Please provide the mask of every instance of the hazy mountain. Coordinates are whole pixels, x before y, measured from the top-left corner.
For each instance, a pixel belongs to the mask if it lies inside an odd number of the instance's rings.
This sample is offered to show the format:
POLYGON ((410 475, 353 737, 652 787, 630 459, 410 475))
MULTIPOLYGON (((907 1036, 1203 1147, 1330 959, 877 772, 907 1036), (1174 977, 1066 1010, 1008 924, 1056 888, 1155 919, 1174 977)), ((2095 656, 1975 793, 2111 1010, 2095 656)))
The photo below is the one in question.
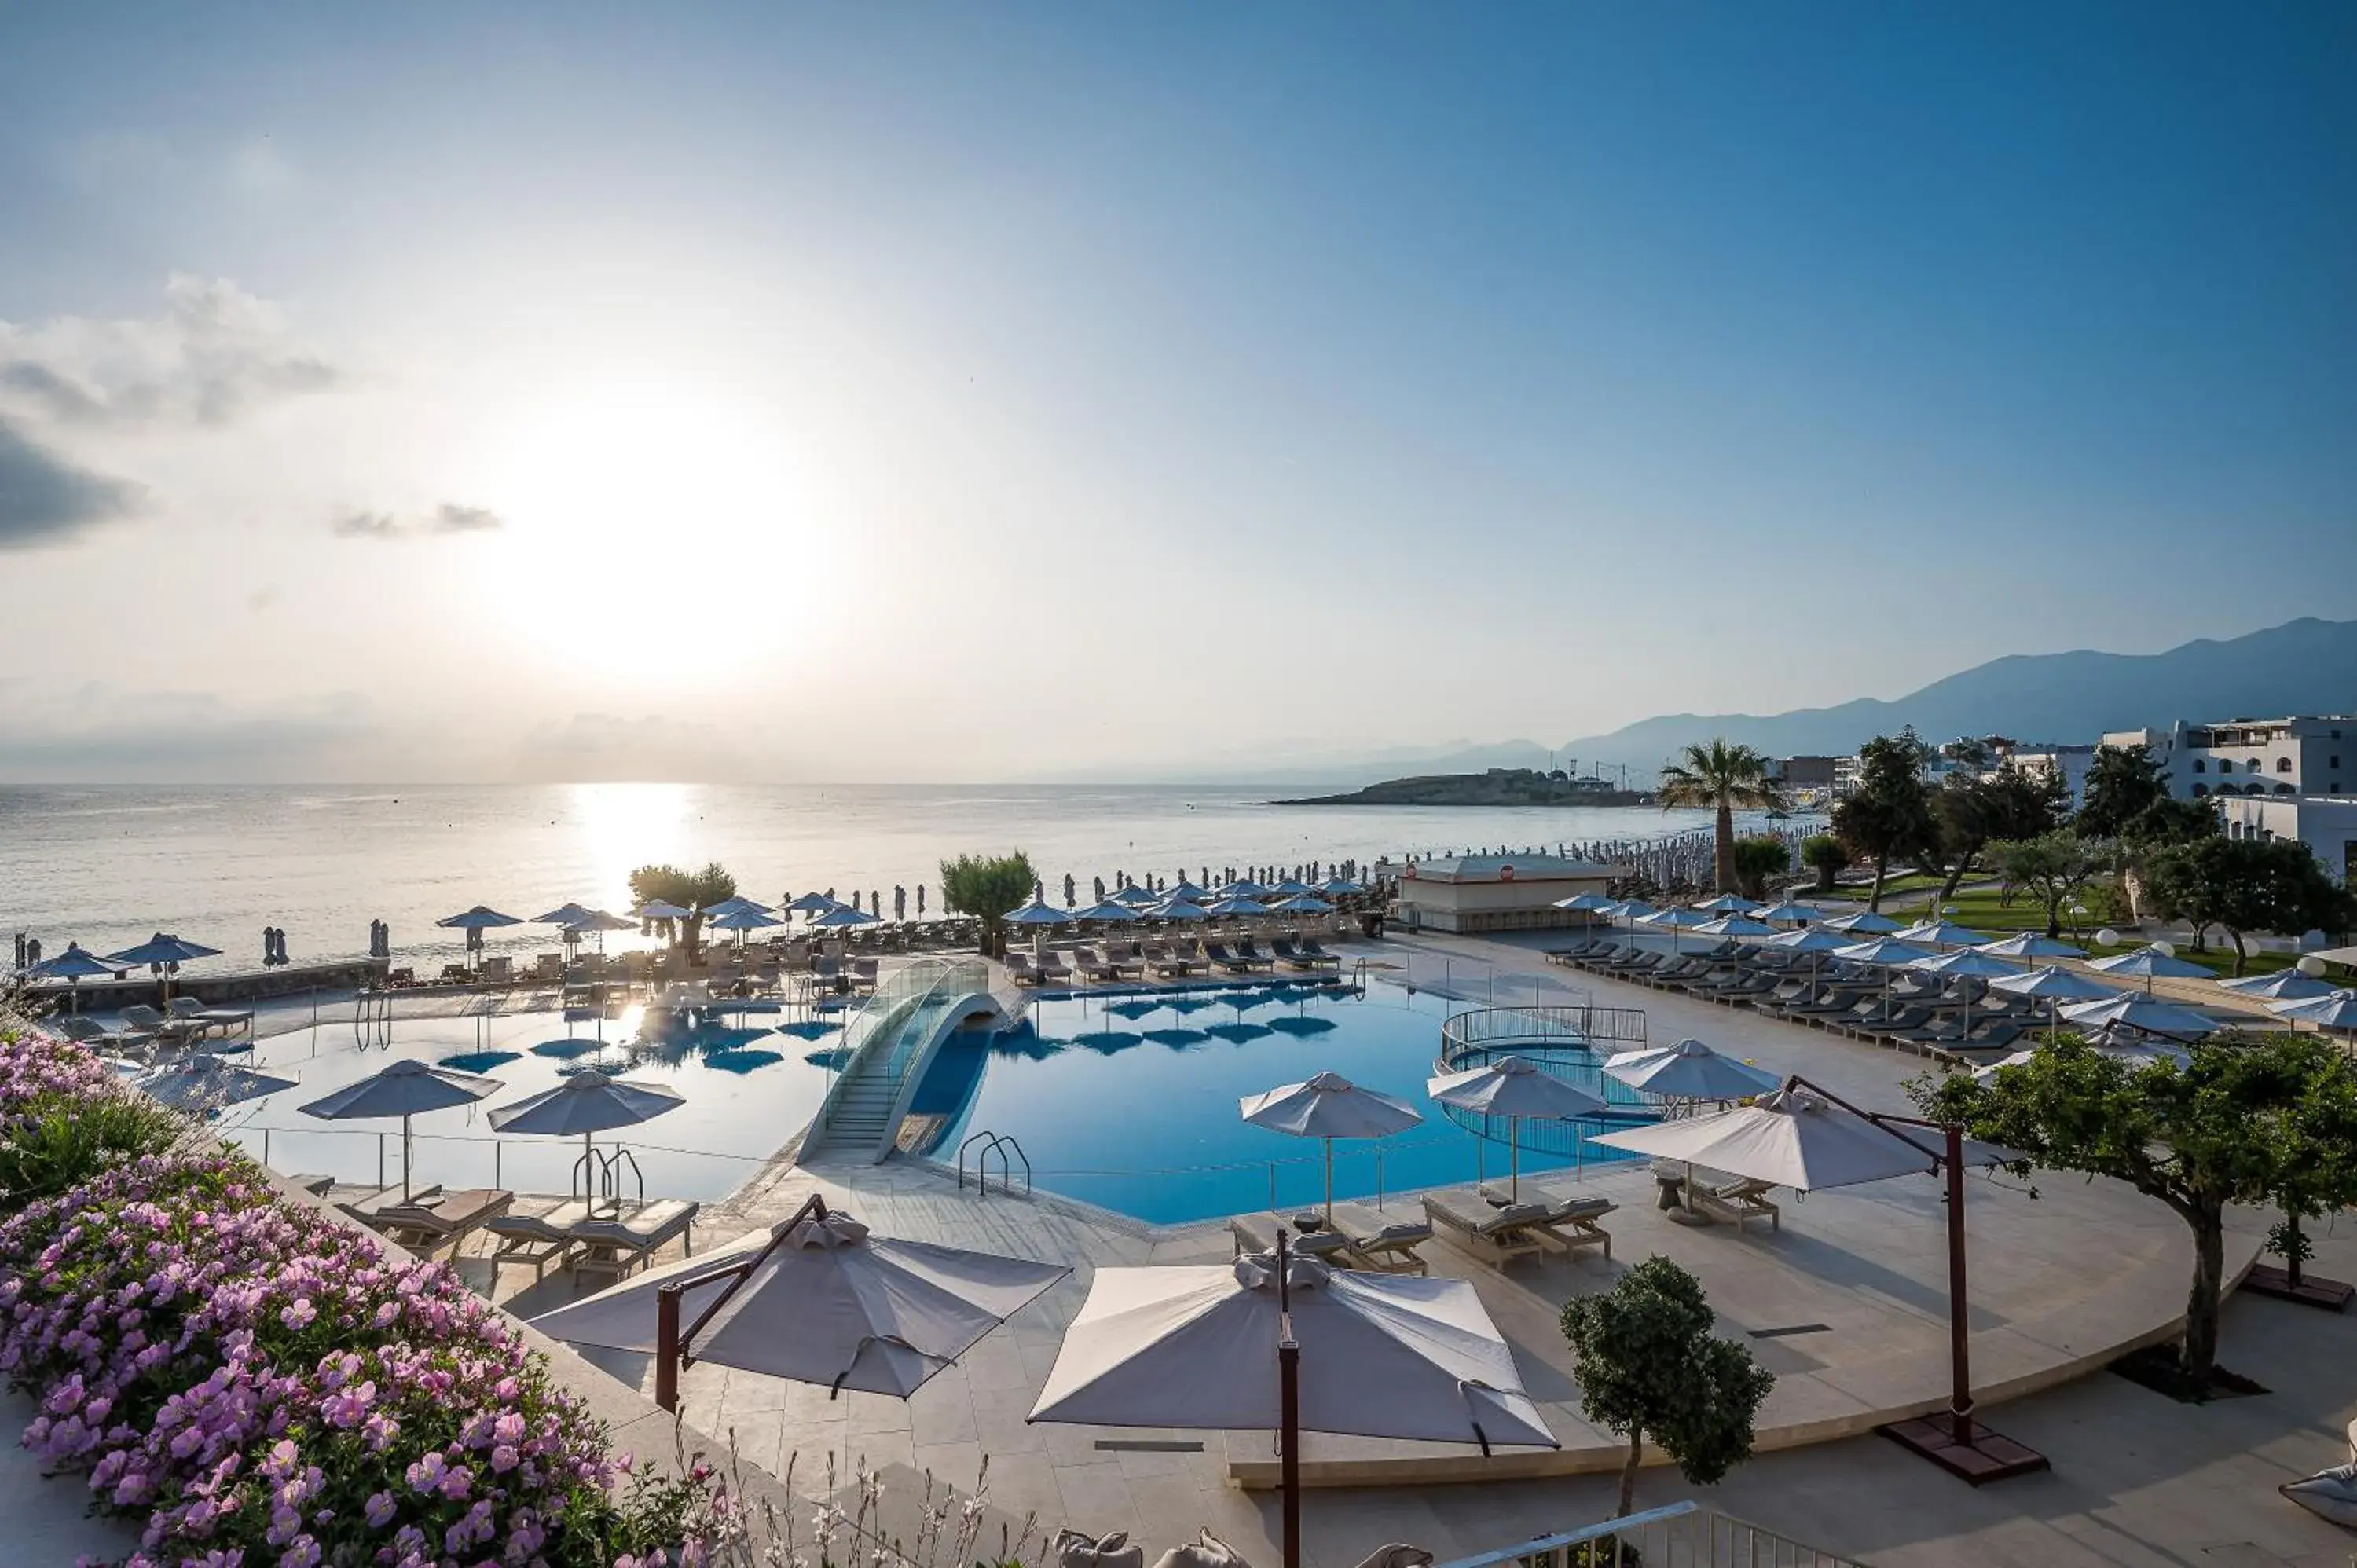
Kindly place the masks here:
POLYGON ((2193 641, 2156 655, 2119 655, 2089 650, 2001 658, 1950 676, 1893 701, 1866 700, 1771 715, 1685 714, 1652 717, 1607 734, 1573 740, 1562 748, 1586 770, 1591 761, 1651 770, 1685 743, 1720 735, 1772 755, 1847 754, 1867 739, 1910 724, 1929 741, 1996 733, 2025 741, 2090 743, 2108 730, 2302 714, 2357 712, 2357 623, 2305 618, 2234 639, 2193 641))

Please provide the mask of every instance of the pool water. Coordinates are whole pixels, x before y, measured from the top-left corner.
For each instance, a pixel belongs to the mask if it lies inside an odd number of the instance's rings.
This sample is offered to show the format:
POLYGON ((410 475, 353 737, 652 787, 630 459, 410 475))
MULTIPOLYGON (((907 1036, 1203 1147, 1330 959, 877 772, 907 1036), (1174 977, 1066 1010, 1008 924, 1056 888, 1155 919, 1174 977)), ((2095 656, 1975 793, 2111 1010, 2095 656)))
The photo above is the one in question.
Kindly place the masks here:
MULTIPOLYGON (((1239 1099, 1328 1070, 1403 1100, 1425 1114, 1423 1124, 1386 1139, 1334 1143, 1334 1194, 1357 1199, 1506 1175, 1509 1155, 1501 1135, 1492 1142, 1456 1124, 1426 1095, 1444 1019, 1465 1004, 1371 979, 1365 985, 1261 985, 1110 998, 1092 995, 1035 998, 1019 1026, 992 1036, 951 1038, 920 1083, 911 1112, 944 1119, 924 1152, 952 1163, 962 1142, 982 1130, 1016 1138, 1029 1161, 1038 1187, 1161 1225, 1255 1210, 1310 1208, 1323 1197, 1323 1144, 1247 1125, 1239 1117, 1239 1099)), ((1527 1129, 1520 1164, 1525 1175, 1628 1156, 1556 1133, 1555 1155, 1531 1148, 1527 1129)), ((1578 1072, 1584 1087, 1633 1107, 1641 1098, 1620 1085, 1578 1072)))
POLYGON ((225 1109, 217 1130, 284 1173, 318 1173, 355 1183, 378 1179, 381 1133, 386 1179, 401 1179, 399 1119, 326 1122, 301 1114, 299 1106, 379 1070, 395 1057, 414 1058, 496 1078, 502 1088, 479 1103, 414 1118, 415 1179, 453 1188, 496 1185, 523 1192, 566 1192, 582 1141, 494 1133, 486 1113, 555 1086, 568 1074, 589 1067, 675 1089, 685 1103, 645 1123, 597 1136, 598 1146, 626 1145, 643 1170, 648 1195, 710 1200, 726 1197, 811 1119, 831 1081, 831 1054, 841 1041, 840 1020, 741 1014, 660 1039, 638 1040, 640 1016, 635 1009, 603 1024, 565 1025, 558 1013, 528 1013, 477 1018, 402 1019, 391 1025, 390 1044, 361 1047, 350 1022, 267 1038, 230 1060, 298 1082, 296 1087, 225 1109))

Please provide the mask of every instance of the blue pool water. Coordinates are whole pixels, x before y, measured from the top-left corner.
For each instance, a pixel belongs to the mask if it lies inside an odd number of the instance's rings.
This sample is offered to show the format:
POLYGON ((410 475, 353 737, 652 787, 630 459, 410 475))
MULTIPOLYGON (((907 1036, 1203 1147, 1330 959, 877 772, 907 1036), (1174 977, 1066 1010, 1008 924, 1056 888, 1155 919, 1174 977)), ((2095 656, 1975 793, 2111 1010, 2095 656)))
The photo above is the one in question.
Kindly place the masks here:
POLYGON ((527 1193, 567 1191, 581 1141, 494 1134, 486 1113, 556 1085, 566 1074, 588 1067, 669 1086, 686 1097, 682 1106, 640 1126, 597 1137, 601 1148, 619 1143, 633 1151, 651 1195, 715 1200, 729 1194, 810 1120, 828 1087, 830 1053, 841 1041, 840 1020, 747 1014, 657 1040, 640 1040, 636 1010, 604 1024, 565 1025, 560 1014, 527 1013, 484 1018, 398 1020, 392 1025, 390 1044, 361 1047, 349 1022, 269 1038, 231 1060, 296 1082, 296 1087, 225 1110, 219 1131, 262 1155, 277 1170, 324 1174, 354 1183, 376 1179, 382 1133, 387 1178, 400 1179, 399 1121, 322 1122, 302 1114, 297 1107, 382 1069, 393 1057, 416 1058, 496 1078, 502 1088, 479 1104, 414 1118, 416 1178, 453 1188, 497 1184, 527 1193))
MULTIPOLYGON (((1323 1144, 1251 1126, 1239 1119, 1239 1099, 1329 1069, 1405 1101, 1425 1113, 1424 1124, 1385 1140, 1334 1144, 1335 1195, 1357 1198, 1505 1175, 1508 1152, 1501 1138, 1490 1142, 1451 1122, 1426 1095, 1444 1018, 1465 1004, 1372 980, 1365 986, 1254 986, 1113 998, 1091 995, 1036 999, 1022 1025, 982 1041, 952 1040, 929 1071, 912 1109, 948 1119, 928 1152, 952 1162, 963 1138, 983 1129, 1018 1140, 1039 1187, 1161 1225, 1265 1208, 1310 1207, 1323 1193, 1323 1144)), ((1578 1140, 1574 1156, 1524 1148, 1520 1164, 1526 1174, 1624 1156, 1578 1140)), ((1634 1106, 1640 1097, 1598 1077, 1607 1098, 1634 1106)))

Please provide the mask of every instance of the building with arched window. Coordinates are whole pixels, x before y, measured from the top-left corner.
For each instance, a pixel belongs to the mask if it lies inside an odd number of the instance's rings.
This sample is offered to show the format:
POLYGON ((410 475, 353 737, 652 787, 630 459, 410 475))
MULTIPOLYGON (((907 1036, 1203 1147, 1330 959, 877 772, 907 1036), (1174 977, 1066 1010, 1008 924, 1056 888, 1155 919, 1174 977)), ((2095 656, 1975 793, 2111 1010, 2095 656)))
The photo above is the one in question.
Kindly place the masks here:
POLYGON ((2200 725, 2179 723, 2168 731, 2149 729, 2105 734, 2104 746, 2147 746, 2169 779, 2172 794, 2180 799, 2258 795, 2272 798, 2357 795, 2357 715, 2316 715, 2200 725))

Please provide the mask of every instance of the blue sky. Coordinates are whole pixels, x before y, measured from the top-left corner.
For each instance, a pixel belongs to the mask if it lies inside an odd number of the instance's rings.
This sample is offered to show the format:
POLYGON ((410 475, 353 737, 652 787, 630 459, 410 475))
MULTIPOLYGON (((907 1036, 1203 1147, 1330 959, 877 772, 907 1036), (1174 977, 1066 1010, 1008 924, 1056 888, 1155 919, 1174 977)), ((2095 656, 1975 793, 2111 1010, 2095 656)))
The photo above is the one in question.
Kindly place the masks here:
POLYGON ((802 8, 0 9, 0 569, 18 585, 0 631, 0 776, 733 774, 750 777, 989 778, 1524 736, 1550 743, 1665 710, 1762 710, 1893 694, 1996 654, 2088 646, 2139 652, 2312 615, 2349 618, 2357 484, 2357 14, 2341 7, 1805 5, 802 8))

